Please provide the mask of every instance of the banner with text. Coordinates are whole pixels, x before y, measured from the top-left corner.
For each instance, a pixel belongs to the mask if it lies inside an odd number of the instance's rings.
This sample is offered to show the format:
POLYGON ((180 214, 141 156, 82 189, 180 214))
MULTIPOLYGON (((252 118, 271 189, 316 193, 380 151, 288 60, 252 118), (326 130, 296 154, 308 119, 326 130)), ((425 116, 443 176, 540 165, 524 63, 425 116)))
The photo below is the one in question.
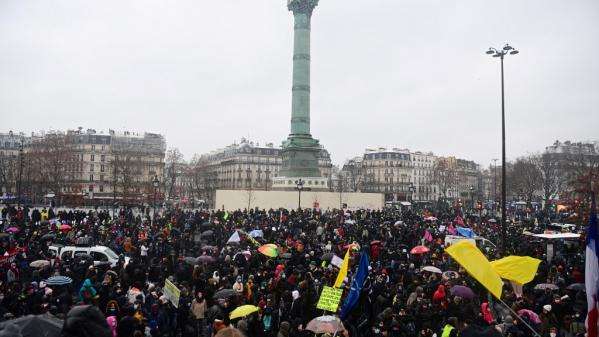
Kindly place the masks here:
POLYGON ((317 309, 325 310, 331 312, 336 312, 344 289, 338 289, 326 286, 325 285, 322 292, 317 305, 317 309))
POLYGON ((180 291, 170 280, 166 279, 165 284, 163 290, 164 296, 172 303, 174 307, 178 308, 180 296, 180 291))

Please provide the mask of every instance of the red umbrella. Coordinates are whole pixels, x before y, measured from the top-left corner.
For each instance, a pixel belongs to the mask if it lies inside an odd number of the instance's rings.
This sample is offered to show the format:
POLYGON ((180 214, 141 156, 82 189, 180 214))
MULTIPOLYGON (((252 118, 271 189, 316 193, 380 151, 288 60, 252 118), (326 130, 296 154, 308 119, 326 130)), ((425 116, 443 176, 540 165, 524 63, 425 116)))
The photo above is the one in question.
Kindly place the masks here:
POLYGON ((417 246, 413 248, 412 248, 410 252, 412 254, 422 254, 426 253, 430 251, 430 249, 425 246, 417 246))
POLYGON ((58 228, 62 231, 69 231, 73 228, 71 226, 67 224, 64 224, 62 225, 58 228))

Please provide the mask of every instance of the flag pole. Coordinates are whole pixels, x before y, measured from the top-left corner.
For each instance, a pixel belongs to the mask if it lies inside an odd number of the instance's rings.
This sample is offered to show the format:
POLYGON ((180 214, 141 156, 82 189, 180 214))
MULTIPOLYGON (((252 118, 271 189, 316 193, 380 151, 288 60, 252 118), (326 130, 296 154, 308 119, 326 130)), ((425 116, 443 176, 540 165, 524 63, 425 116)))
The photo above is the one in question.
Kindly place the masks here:
POLYGON ((496 299, 501 303, 512 313, 523 323, 535 334, 535 336, 541 337, 541 335, 532 327, 519 315, 509 306, 502 300, 499 298, 496 299))

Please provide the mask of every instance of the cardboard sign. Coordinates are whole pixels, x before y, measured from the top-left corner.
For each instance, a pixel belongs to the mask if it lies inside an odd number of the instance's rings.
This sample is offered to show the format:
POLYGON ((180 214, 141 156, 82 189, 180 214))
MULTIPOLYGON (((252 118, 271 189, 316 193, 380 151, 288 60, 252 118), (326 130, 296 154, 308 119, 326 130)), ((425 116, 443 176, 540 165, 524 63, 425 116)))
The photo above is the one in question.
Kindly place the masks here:
POLYGON ((323 310, 333 312, 337 312, 337 310, 343 291, 342 289, 333 288, 331 287, 325 286, 318 301, 317 308, 323 310))
POLYGON ((343 259, 337 256, 338 255, 333 255, 332 259, 331 260, 331 264, 337 267, 337 268, 341 268, 342 262, 343 264, 343 259))
POLYGON ((174 307, 178 308, 180 296, 180 291, 172 282, 167 279, 166 278, 163 290, 163 292, 164 296, 172 303, 174 307))

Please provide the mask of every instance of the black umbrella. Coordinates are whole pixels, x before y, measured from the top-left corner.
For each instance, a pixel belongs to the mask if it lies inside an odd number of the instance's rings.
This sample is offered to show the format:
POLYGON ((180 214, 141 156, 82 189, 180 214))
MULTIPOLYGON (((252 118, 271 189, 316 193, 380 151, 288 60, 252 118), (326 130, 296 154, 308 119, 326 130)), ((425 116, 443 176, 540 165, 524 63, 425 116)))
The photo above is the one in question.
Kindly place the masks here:
POLYGON ((586 289, 585 284, 583 283, 575 283, 570 285, 565 289, 576 291, 585 291, 586 289))
POLYGON ((201 233, 201 237, 205 237, 212 236, 214 232, 212 230, 209 230, 205 231, 201 233))
POLYGON ((324 261, 330 262, 332 259, 334 254, 332 253, 326 253, 321 256, 321 260, 324 261))
POLYGON ((56 238, 56 234, 53 233, 49 233, 44 235, 41 237, 41 240, 51 240, 55 238, 56 238))
POLYGON ((60 336, 63 324, 61 320, 49 315, 30 315, 26 316, 0 323, 0 336, 5 336, 40 337, 56 337, 60 336))
POLYGON ((215 293, 213 297, 215 299, 227 299, 236 295, 237 293, 235 290, 231 289, 222 289, 215 293))

